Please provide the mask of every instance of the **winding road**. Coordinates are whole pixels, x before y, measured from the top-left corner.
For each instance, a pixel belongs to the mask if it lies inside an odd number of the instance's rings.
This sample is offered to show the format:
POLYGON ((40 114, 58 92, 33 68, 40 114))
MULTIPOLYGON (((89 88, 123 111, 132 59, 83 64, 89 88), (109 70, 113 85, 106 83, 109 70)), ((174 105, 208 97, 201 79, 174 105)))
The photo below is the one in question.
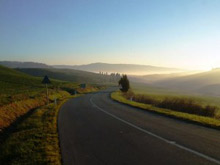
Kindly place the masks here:
POLYGON ((58 126, 62 159, 63 165, 139 165, 163 164, 171 165, 193 165, 202 164, 206 165, 213 164, 220 164, 220 131, 193 124, 152 113, 125 105, 112 101, 109 94, 116 89, 112 88, 104 91, 85 95, 77 98, 71 99, 62 106, 59 113, 58 122, 58 126))

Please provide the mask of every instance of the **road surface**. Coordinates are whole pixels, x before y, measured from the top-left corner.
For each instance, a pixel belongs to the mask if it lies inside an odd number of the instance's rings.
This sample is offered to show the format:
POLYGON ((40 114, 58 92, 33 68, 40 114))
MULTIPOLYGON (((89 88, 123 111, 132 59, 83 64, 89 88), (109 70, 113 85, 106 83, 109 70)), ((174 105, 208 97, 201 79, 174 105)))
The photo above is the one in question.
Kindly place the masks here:
POLYGON ((71 99, 64 104, 60 111, 58 119, 58 127, 63 165, 109 165, 144 165, 157 164, 177 165, 216 164, 220 164, 220 131, 196 125, 162 116, 115 102, 110 97, 110 92, 114 89, 107 90, 82 96, 77 98, 71 99))

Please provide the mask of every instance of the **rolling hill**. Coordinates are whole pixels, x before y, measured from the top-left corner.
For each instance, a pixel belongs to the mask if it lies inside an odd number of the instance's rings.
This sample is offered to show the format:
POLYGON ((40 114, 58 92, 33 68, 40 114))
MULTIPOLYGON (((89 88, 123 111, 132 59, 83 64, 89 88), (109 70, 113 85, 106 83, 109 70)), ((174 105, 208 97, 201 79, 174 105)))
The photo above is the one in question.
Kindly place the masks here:
POLYGON ((53 67, 42 63, 30 62, 25 62, 9 61, 0 61, 0 65, 11 68, 51 68, 53 67))
POLYGON ((104 84, 108 84, 111 82, 116 83, 118 79, 115 75, 106 75, 89 72, 76 70, 70 69, 57 69, 51 68, 51 69, 33 68, 18 68, 17 70, 33 76, 42 77, 46 75, 47 75, 51 78, 59 80, 66 81, 82 83, 89 83, 104 84))
POLYGON ((0 92, 2 93, 6 93, 2 91, 7 91, 7 93, 10 93, 10 91, 15 91, 22 90, 30 88, 35 88, 33 87, 39 88, 37 87, 41 86, 41 80, 40 78, 36 78, 32 76, 26 74, 6 67, 0 66, 0 87, 1 85, 0 92))
POLYGON ((44 91, 44 85, 41 84, 42 78, 37 78, 18 71, 6 67, 0 66, 0 107, 3 105, 22 100, 25 100, 31 97, 32 98, 37 96, 42 92, 44 91))
MULTIPOLYGON (((61 90, 66 91, 72 94, 73 90, 77 90, 77 92, 86 92, 81 90, 78 84, 83 82, 83 80, 90 81, 92 76, 95 80, 98 77, 93 76, 93 74, 97 76, 99 74, 91 73, 86 74, 85 72, 77 71, 73 71, 59 70, 55 69, 52 71, 45 69, 38 69, 34 68, 26 69, 17 69, 17 70, 9 68, 0 65, 0 106, 13 102, 19 101, 21 100, 25 100, 29 98, 33 98, 40 97, 38 96, 45 92, 45 86, 42 82, 43 76, 48 75, 52 83, 48 86, 51 93, 56 93, 58 89, 60 92, 61 90)), ((92 86, 88 83, 86 90, 92 90, 93 87, 100 87, 98 86, 92 86)))
POLYGON ((175 78, 180 78, 180 77, 192 75, 197 73, 201 73, 201 71, 188 71, 184 72, 175 73, 163 74, 157 74, 143 75, 135 76, 137 75, 129 76, 129 77, 131 81, 136 82, 143 83, 152 84, 152 83, 168 79, 175 78))
POLYGON ((181 90, 185 90, 190 91, 197 92, 205 94, 214 95, 219 95, 220 97, 220 69, 216 69, 206 72, 200 73, 184 76, 178 77, 180 76, 174 77, 161 79, 153 82, 154 85, 162 87, 176 89, 181 90))
POLYGON ((159 67, 147 65, 126 64, 117 64, 99 63, 91 63, 93 64, 81 65, 72 65, 74 66, 68 65, 55 65, 52 67, 59 68, 64 68, 80 70, 94 72, 98 73, 101 72, 115 73, 116 72, 126 74, 140 75, 158 73, 169 73, 185 71, 181 69, 171 68, 159 67))
POLYGON ((49 65, 41 63, 31 62, 27 62, 7 61, 0 61, 0 65, 2 65, 11 68, 48 68, 53 69, 51 68, 64 69, 71 69, 97 73, 101 72, 108 73, 117 73, 135 75, 143 75, 148 74, 146 75, 153 74, 172 73, 181 72, 186 71, 182 69, 172 68, 160 67, 147 65, 127 64, 119 64, 99 63, 94 63, 83 65, 49 65))

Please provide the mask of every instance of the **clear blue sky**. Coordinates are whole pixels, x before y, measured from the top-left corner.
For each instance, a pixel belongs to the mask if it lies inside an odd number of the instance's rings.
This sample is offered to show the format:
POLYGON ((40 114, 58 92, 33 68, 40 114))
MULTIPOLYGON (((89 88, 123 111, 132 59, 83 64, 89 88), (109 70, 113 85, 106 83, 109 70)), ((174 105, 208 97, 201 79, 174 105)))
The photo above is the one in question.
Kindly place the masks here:
POLYGON ((184 68, 203 69, 220 66, 220 0, 115 0, 13 0, 0 0, 0 60, 34 61, 52 64, 83 64, 95 62, 122 63, 131 63, 179 67, 184 68))

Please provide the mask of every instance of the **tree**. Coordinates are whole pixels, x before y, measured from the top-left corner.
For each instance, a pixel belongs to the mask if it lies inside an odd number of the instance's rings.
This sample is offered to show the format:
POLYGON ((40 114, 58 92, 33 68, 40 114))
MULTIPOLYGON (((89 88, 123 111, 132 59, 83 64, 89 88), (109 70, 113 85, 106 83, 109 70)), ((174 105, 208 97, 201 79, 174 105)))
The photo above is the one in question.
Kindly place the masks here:
POLYGON ((130 86, 129 81, 127 77, 127 75, 122 75, 122 76, 118 83, 119 83, 120 86, 121 84, 121 89, 119 89, 123 92, 127 92, 129 90, 130 86))

